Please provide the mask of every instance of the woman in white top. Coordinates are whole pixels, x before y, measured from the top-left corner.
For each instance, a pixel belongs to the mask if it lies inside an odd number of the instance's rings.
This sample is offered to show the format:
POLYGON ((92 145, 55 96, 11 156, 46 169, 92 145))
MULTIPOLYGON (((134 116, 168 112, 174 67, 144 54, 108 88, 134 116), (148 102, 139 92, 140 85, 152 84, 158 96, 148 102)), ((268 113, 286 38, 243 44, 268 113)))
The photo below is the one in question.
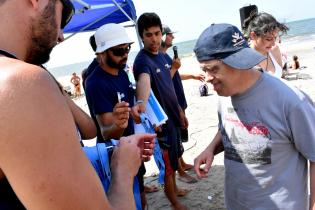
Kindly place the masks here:
POLYGON ((250 39, 250 44, 251 48, 255 49, 263 55, 268 58, 258 65, 264 70, 279 78, 282 76, 282 72, 283 66, 281 53, 279 48, 276 44, 279 37, 279 32, 286 33, 288 27, 283 24, 279 23, 273 16, 267 13, 260 13, 252 15, 252 16, 248 25, 247 30, 247 34, 250 39))

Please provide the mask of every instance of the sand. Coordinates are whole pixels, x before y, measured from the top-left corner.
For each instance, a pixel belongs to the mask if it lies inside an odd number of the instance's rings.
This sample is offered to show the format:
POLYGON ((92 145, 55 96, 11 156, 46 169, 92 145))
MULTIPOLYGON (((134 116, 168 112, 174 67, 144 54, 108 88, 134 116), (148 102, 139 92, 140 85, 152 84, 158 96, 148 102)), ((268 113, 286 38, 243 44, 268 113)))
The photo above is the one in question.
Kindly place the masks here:
MULTIPOLYGON (((218 97, 212 89, 211 84, 208 84, 209 90, 209 95, 205 97, 199 97, 199 87, 202 82, 189 80, 183 82, 188 105, 186 112, 189 122, 189 141, 184 144, 185 149, 184 158, 186 162, 192 164, 195 157, 209 144, 216 133, 218 123, 216 110, 218 97)), ((223 153, 215 157, 212 167, 207 178, 200 180, 196 183, 192 184, 188 184, 177 180, 178 187, 189 189, 192 190, 184 197, 178 199, 190 209, 225 209, 224 204, 224 174, 223 153), (212 196, 212 200, 208 200, 208 196, 212 196)), ((301 65, 308 67, 301 71, 301 79, 292 78, 289 82, 306 92, 315 102, 315 82, 313 78, 315 78, 315 62, 314 58, 315 54, 315 44, 313 40, 299 45, 282 46, 282 49, 286 50, 289 59, 295 54, 299 56, 301 65)), ((148 206, 150 210, 167 209, 171 209, 169 203, 161 189, 159 192, 147 194, 148 206)), ((145 183, 158 185, 156 175, 158 171, 153 160, 146 164, 147 170, 145 183)), ((200 71, 199 66, 194 56, 183 58, 181 72, 200 71)), ((75 100, 82 108, 88 112, 88 108, 84 97, 75 100)), ((69 85, 69 78, 57 78, 65 85, 69 85)), ((195 176, 194 171, 188 171, 190 175, 195 176)), ((91 140, 90 144, 94 144, 91 140)))

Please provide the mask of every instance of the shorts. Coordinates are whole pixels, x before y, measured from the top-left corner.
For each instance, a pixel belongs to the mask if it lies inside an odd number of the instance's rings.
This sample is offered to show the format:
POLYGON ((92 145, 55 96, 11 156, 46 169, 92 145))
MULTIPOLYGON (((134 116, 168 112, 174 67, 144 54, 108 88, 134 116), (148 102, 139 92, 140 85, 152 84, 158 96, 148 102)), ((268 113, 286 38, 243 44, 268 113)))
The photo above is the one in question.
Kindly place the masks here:
MULTIPOLYGON (((164 132, 164 136, 161 138, 158 137, 159 143, 160 146, 163 151, 163 157, 165 164, 166 168, 166 172, 168 170, 167 167, 167 162, 169 167, 170 168, 171 168, 173 172, 177 170, 178 168, 178 159, 181 157, 182 153, 181 151, 180 128, 176 127, 172 122, 173 121, 168 120, 166 125, 165 127, 166 131, 164 132), (167 153, 164 152, 166 149, 167 153)), ((170 170, 168 171, 171 172, 170 170)))
POLYGON ((146 172, 146 169, 144 163, 142 162, 140 167, 136 176, 137 176, 139 184, 139 189, 140 193, 144 192, 144 176, 146 172))
POLYGON ((169 152, 166 148, 165 150, 162 149, 164 163, 165 165, 165 176, 169 176, 173 174, 174 172, 174 171, 171 165, 169 156, 169 152))

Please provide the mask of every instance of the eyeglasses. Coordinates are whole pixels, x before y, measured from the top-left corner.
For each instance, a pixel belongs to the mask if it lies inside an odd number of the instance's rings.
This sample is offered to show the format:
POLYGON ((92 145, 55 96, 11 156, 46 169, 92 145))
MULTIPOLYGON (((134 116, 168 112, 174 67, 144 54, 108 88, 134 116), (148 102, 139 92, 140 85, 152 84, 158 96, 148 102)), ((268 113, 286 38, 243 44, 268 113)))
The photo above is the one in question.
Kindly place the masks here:
POLYGON ((61 25, 61 29, 64 29, 65 27, 70 21, 72 17, 75 13, 75 9, 73 5, 70 0, 59 0, 62 2, 63 6, 62 16, 61 25))
POLYGON ((110 52, 111 50, 114 56, 121 56, 119 57, 126 55, 124 54, 128 54, 130 51, 131 45, 129 45, 125 48, 110 48, 110 52))
POLYGON ((205 73, 216 74, 219 70, 220 66, 223 62, 220 60, 219 59, 216 63, 212 64, 200 64, 200 67, 202 71, 207 72, 205 73))

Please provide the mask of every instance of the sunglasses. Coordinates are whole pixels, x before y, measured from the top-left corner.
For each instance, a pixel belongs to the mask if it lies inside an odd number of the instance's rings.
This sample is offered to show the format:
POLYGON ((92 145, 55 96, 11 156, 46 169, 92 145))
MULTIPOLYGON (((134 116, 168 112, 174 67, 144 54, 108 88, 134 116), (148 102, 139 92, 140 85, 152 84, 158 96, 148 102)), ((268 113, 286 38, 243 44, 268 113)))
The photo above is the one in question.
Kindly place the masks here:
POLYGON ((116 56, 124 56, 124 55, 129 53, 131 48, 131 45, 129 45, 125 48, 111 48, 110 51, 112 51, 113 55, 116 56))
POLYGON ((70 21, 72 17, 75 13, 75 9, 71 1, 69 0, 59 0, 62 2, 63 6, 62 16, 61 25, 61 29, 64 29, 65 27, 70 21))

